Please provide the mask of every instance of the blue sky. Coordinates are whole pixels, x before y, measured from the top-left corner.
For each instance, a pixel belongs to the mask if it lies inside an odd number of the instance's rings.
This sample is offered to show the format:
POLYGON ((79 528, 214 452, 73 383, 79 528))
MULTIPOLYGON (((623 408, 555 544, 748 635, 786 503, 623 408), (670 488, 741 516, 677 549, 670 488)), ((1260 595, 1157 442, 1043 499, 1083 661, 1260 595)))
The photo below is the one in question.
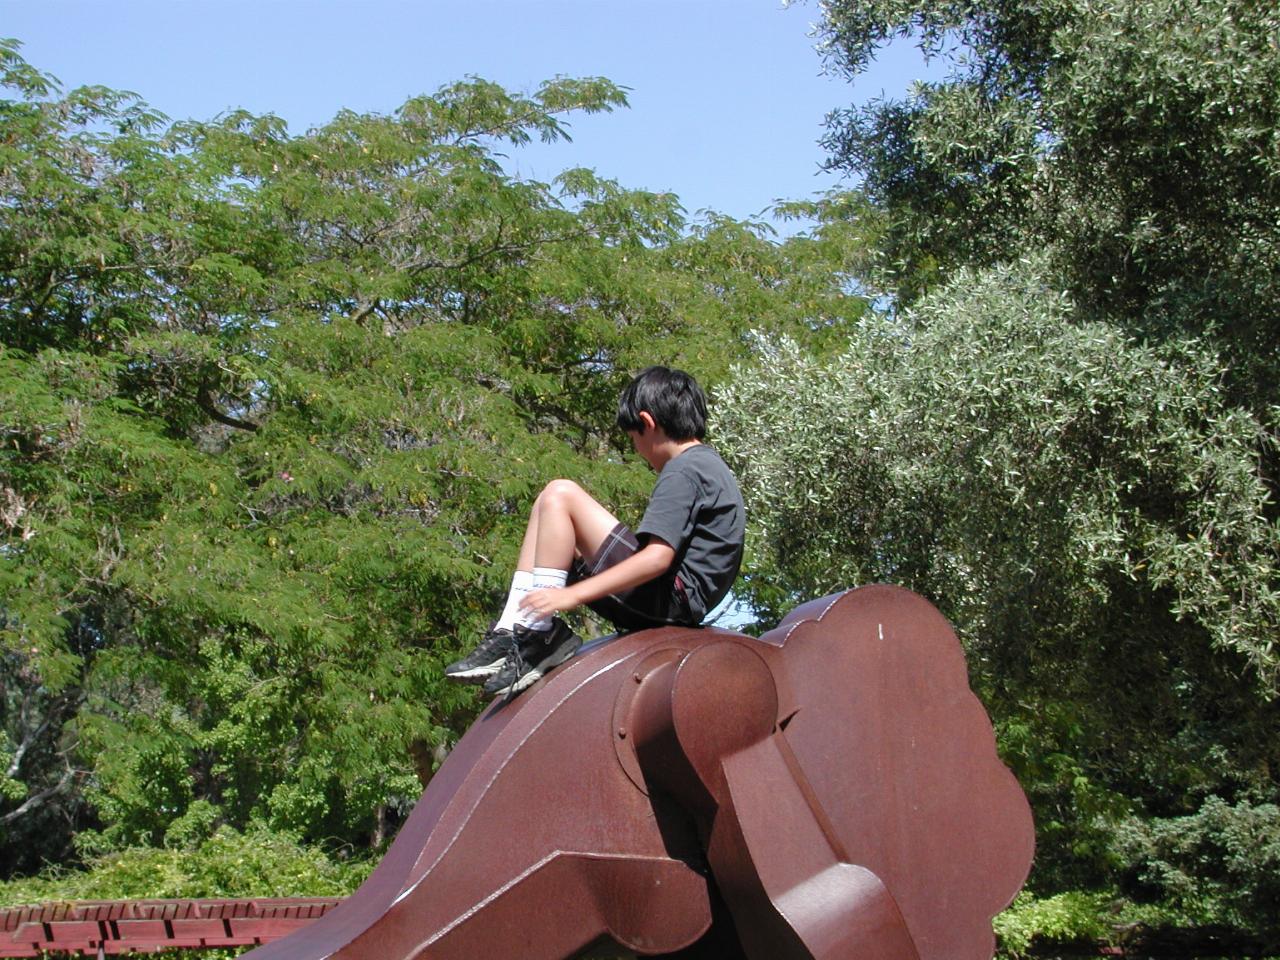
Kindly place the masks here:
POLYGON ((588 166, 628 187, 674 191, 691 214, 706 208, 738 217, 756 216, 777 198, 804 198, 840 182, 818 170, 824 155, 817 144, 827 110, 882 95, 899 96, 928 70, 911 44, 896 44, 854 85, 824 75, 808 31, 819 10, 814 2, 785 7, 771 0, 252 0, 0 0, 0 35, 21 39, 26 59, 71 87, 90 82, 133 91, 173 118, 208 118, 235 107, 280 115, 298 132, 327 120, 340 108, 387 113, 408 98, 474 74, 523 92, 556 75, 604 76, 631 89, 628 111, 571 119, 572 144, 522 149, 510 154, 509 170, 545 181, 570 166, 588 166))

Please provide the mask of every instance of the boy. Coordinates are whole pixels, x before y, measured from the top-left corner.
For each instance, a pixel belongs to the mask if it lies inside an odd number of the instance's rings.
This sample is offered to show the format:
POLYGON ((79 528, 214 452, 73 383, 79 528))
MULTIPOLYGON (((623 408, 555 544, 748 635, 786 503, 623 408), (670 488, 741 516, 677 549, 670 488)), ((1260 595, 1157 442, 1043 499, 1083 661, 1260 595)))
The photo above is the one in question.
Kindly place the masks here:
POLYGON ((473 653, 445 668, 446 676, 467 682, 483 682, 486 694, 515 694, 573 655, 582 642, 556 614, 585 604, 623 631, 670 624, 697 625, 725 596, 737 575, 742 553, 746 513, 736 481, 719 455, 703 441, 707 416, 705 395, 693 378, 682 371, 656 366, 637 374, 619 397, 617 424, 630 435, 636 451, 660 474, 642 521, 634 533, 574 482, 556 479, 546 486, 533 504, 506 607, 473 653))

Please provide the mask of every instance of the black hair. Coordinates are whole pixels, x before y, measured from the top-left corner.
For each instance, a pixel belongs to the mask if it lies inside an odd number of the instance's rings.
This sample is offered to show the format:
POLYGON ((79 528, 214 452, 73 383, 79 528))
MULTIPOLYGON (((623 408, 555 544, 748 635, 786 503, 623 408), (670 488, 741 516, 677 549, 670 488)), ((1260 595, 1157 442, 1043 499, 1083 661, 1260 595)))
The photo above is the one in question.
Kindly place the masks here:
POLYGON ((639 416, 641 411, 649 412, 658 426, 673 440, 703 439, 706 430, 707 404, 704 393, 692 376, 682 371, 661 366, 650 366, 636 375, 619 396, 617 423, 622 430, 643 432, 644 425, 639 416))

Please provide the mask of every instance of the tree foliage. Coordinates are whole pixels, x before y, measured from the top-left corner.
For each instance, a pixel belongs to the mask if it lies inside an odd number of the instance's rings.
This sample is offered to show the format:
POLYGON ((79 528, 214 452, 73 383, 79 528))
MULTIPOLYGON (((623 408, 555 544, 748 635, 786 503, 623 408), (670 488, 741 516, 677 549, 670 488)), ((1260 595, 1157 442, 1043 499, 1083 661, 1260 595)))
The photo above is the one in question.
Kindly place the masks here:
POLYGON ((162 843, 195 828, 262 823, 306 837, 379 842, 417 796, 437 756, 476 711, 473 693, 443 683, 440 667, 473 641, 507 585, 530 499, 551 476, 574 477, 627 517, 652 483, 611 427, 618 388, 640 366, 678 363, 714 386, 757 327, 819 342, 865 309, 843 292, 841 244, 811 239, 780 247, 761 226, 719 218, 688 224, 675 196, 633 191, 579 168, 545 184, 506 175, 494 151, 567 135, 566 115, 621 107, 623 91, 603 79, 554 79, 525 97, 476 79, 411 99, 391 115, 341 113, 326 125, 294 136, 279 118, 236 112, 211 121, 168 123, 134 96, 92 87, 64 92, 3 44, 0 77, 13 97, 0 103, 0 635, 4 647, 3 844, 13 869, 67 854, 71 831, 96 823, 106 844, 162 843))
POLYGON ((1126 868, 1126 883, 1136 896, 1148 900, 1161 899, 1176 905, 1190 924, 1248 930, 1273 951, 1280 942, 1280 922, 1273 907, 1280 895, 1280 808, 1270 803, 1252 804, 1244 800, 1232 805, 1212 796, 1193 815, 1147 821, 1133 818, 1125 822, 1117 834, 1116 846, 1126 868))
POLYGON ((1280 14, 1274 4, 1249 0, 1060 0, 1033 4, 1018 0, 830 0, 823 4, 824 47, 829 67, 854 79, 885 41, 910 35, 953 67, 947 82, 918 86, 909 99, 832 112, 827 139, 833 166, 857 172, 890 219, 883 260, 892 287, 907 301, 960 266, 992 265, 1028 247, 1052 249, 1054 271, 1082 306, 1149 340, 1207 335, 1224 359, 1232 393, 1257 410, 1277 403, 1280 280, 1280 61, 1280 14))
POLYGON ((754 526, 752 584, 763 609, 780 612, 798 599, 869 581, 897 582, 922 592, 955 624, 968 652, 973 682, 995 717, 1002 751, 1033 799, 1037 814, 1039 890, 1115 879, 1112 833, 1126 816, 1189 815, 1212 794, 1241 798, 1275 796, 1278 666, 1280 528, 1265 514, 1271 493, 1258 471, 1270 438, 1256 418, 1225 401, 1219 362, 1188 344, 1144 346, 1109 324, 1070 322, 1070 300, 1042 283, 1042 263, 1031 263, 958 275, 901 317, 868 318, 840 355, 821 359, 790 343, 764 341, 759 362, 743 368, 722 394, 718 428, 744 486, 754 526))
POLYGON ((327 897, 348 895, 370 874, 373 862, 367 859, 334 858, 318 847, 300 843, 295 836, 258 825, 242 833, 224 825, 208 836, 177 845, 161 847, 133 847, 105 852, 85 851, 86 870, 70 871, 54 866, 37 876, 23 877, 0 883, 0 904, 17 905, 77 900, 183 899, 188 898, 241 898, 287 896, 327 897))
POLYGON ((952 619, 968 649, 975 683, 996 718, 1000 747, 1033 799, 1040 843, 1032 885, 1040 898, 1019 908, 1018 936, 1025 947, 1039 922, 1082 933, 1099 928, 1086 914, 1118 895, 1155 900, 1160 922, 1266 927, 1267 813, 1280 795, 1275 738, 1280 687, 1280 520, 1276 497, 1280 273, 1280 22, 1275 6, 1243 0, 978 0, 824 0, 819 33, 828 68, 854 81, 884 43, 910 38, 951 67, 946 82, 917 85, 909 97, 831 113, 826 141, 832 166, 859 176, 874 250, 863 262, 886 315, 866 318, 838 357, 766 337, 756 361, 740 369, 720 408, 726 444, 741 471, 756 527, 751 591, 760 609, 773 614, 795 596, 881 578, 922 590, 952 619), (1196 837, 1180 847, 1170 837, 1183 827, 1196 837))

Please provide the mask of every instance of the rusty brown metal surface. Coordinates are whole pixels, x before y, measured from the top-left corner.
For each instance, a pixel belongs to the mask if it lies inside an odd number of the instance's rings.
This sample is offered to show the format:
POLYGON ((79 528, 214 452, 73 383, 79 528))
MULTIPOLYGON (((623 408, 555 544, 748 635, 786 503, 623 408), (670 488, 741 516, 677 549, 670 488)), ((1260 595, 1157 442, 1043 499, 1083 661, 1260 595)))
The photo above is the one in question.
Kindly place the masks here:
POLYGON ((894 960, 981 960, 993 954, 992 916, 1010 902, 1024 880, 1033 854, 1032 820, 1021 789, 997 757, 990 721, 969 688, 963 655, 950 627, 928 603, 905 590, 875 585, 804 605, 760 640, 715 629, 663 628, 597 642, 511 702, 496 702, 477 720, 441 768, 378 868, 351 898, 299 932, 251 952, 252 959, 467 960, 487 956, 550 960, 623 947, 642 956, 774 960, 879 957, 894 960))
POLYGON ((115 901, 82 901, 0 909, 0 957, 36 957, 49 953, 109 955, 184 947, 191 948, 253 946, 275 940, 295 932, 340 902, 340 898, 262 898, 236 899, 115 901))

